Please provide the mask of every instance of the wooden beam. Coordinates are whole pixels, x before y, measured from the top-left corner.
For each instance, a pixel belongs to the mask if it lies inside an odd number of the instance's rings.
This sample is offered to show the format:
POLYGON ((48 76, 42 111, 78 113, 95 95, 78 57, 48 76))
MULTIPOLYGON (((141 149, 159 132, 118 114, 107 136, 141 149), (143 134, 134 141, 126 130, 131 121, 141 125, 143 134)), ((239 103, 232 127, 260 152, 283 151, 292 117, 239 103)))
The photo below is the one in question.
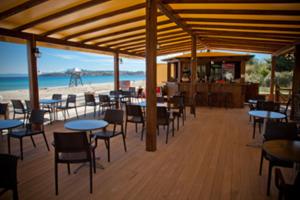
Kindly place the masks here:
MULTIPOLYGON (((55 44, 59 45, 68 46, 79 48, 88 49, 98 51, 102 51, 107 52, 114 53, 117 51, 116 50, 106 47, 101 47, 93 45, 89 45, 76 42, 67 41, 59 39, 48 37, 37 35, 21 32, 14 31, 2 28, 0 28, 0 35, 2 35, 19 38, 24 39, 31 39, 33 35, 36 41, 37 41, 55 44)), ((119 53, 133 56, 142 57, 142 55, 137 54, 125 51, 118 51, 119 53)))
POLYGON ((267 44, 274 45, 288 45, 292 43, 288 42, 274 41, 264 40, 246 39, 234 38, 230 39, 232 38, 200 38, 207 43, 212 42, 226 43, 243 44, 250 44, 248 43, 254 44, 252 43, 256 44, 265 45, 263 44, 269 45, 267 44))
MULTIPOLYGON (((82 40, 81 43, 85 43, 91 41, 100 39, 108 37, 110 37, 123 34, 135 31, 144 30, 145 30, 146 26, 136 26, 138 27, 128 28, 130 29, 125 29, 123 30, 110 33, 98 36, 97 36, 90 38, 82 40)), ((158 25, 163 25, 171 23, 171 21, 169 20, 164 20, 166 21, 162 21, 158 23, 156 24, 158 25)), ((166 29, 172 30, 173 29, 177 27, 175 26, 171 26, 173 27, 167 27, 166 29)))
POLYGON ((214 29, 230 29, 247 30, 253 30, 266 31, 264 30, 271 31, 278 31, 295 32, 300 32, 300 28, 294 27, 289 28, 281 27, 276 27, 258 26, 245 26, 227 25, 218 25, 194 24, 189 24, 189 27, 193 30, 207 30, 207 28, 214 29))
POLYGON ((31 0, 27 1, 19 5, 4 11, 0 13, 0 20, 2 20, 18 13, 26 10, 38 5, 47 1, 48 0, 31 0))
POLYGON ((245 83, 245 79, 246 65, 246 61, 245 60, 241 60, 240 67, 240 71, 241 69, 240 73, 241 77, 240 78, 241 81, 239 82, 244 83, 245 83))
POLYGON ((93 28, 78 32, 67 36, 62 39, 66 40, 70 40, 69 39, 77 37, 83 35, 95 32, 100 31, 114 27, 123 25, 136 22, 141 21, 145 19, 145 16, 138 16, 140 17, 136 17, 124 20, 118 21, 114 23, 109 24, 100 26, 93 28))
POLYGON ((295 45, 293 44, 291 45, 287 45, 283 47, 277 51, 272 54, 275 56, 279 56, 285 54, 286 54, 295 50, 295 45))
POLYGON ((273 52, 277 50, 277 48, 272 46, 259 46, 250 44, 246 45, 240 45, 242 44, 237 45, 233 44, 225 44, 213 43, 209 43, 209 46, 216 47, 216 46, 219 47, 229 47, 243 49, 243 48, 248 49, 259 49, 257 50, 261 49, 270 50, 268 51, 273 52))
POLYGON ((299 10, 246 10, 220 9, 174 9, 174 13, 179 14, 217 14, 240 15, 271 15, 292 16, 296 16, 300 15, 299 12, 299 10))
POLYGON ((38 79, 37 60, 36 55, 35 57, 36 42, 33 36, 32 38, 28 39, 27 42, 27 52, 28 66, 29 84, 29 88, 30 100, 32 109, 38 110, 40 108, 39 99, 39 94, 38 79))
POLYGON ((119 69, 119 54, 117 51, 114 55, 114 90, 116 91, 120 89, 120 81, 119 74, 120 76, 119 69))
MULTIPOLYGON (((187 22, 204 22, 223 23, 229 23, 252 24, 270 24, 279 25, 277 24, 284 25, 300 25, 300 21, 295 21, 277 20, 269 20, 263 19, 265 20, 249 19, 224 19, 206 18, 180 18, 184 21, 187 22)), ((190 23, 186 23, 188 24, 190 23)))
POLYGON ((237 48, 229 47, 224 47, 226 46, 221 47, 213 46, 215 47, 210 46, 210 49, 215 50, 227 50, 239 52, 243 51, 244 52, 257 53, 272 54, 272 51, 263 49, 255 49, 255 50, 247 48, 249 49, 246 49, 237 48))
POLYGON ((91 0, 84 3, 68 8, 59 12, 54 13, 36 20, 30 22, 15 28, 16 29, 12 29, 16 31, 21 31, 35 26, 39 24, 45 23, 45 22, 53 20, 60 17, 65 16, 72 13, 88 8, 93 6, 101 4, 110 0, 91 0))
POLYGON ((156 75, 157 71, 156 60, 157 33, 157 4, 156 0, 146 0, 146 100, 147 104, 146 109, 146 151, 156 151, 157 145, 156 136, 157 116, 157 112, 156 101, 157 103, 156 94, 156 75))
POLYGON ((273 45, 262 44, 250 43, 252 42, 241 44, 243 43, 228 43, 212 42, 208 42, 207 45, 212 46, 216 45, 220 46, 225 45, 225 46, 242 47, 246 46, 249 47, 256 47, 260 48, 260 47, 264 48, 268 48, 273 50, 275 51, 283 46, 273 45))
MULTIPOLYGON (((299 102, 296 101, 296 96, 294 95, 299 95, 300 93, 300 46, 299 44, 295 46, 295 54, 294 52, 295 58, 295 66, 293 71, 293 75, 292 92, 292 106, 290 119, 294 119, 297 111, 298 112, 300 111, 295 108, 299 109, 299 102)), ((299 113, 296 114, 299 115, 299 113)), ((298 98, 299 100, 299 97, 298 98)))
POLYGON ((162 3, 168 4, 173 3, 299 3, 299 1, 297 0, 162 0, 162 3))
POLYGON ((133 6, 128 7, 114 11, 99 15, 86 19, 73 23, 71 23, 67 25, 62 26, 46 32, 41 35, 45 36, 50 35, 54 33, 64 31, 62 30, 70 29, 75 27, 84 25, 90 23, 100 20, 106 19, 107 18, 114 17, 114 16, 126 13, 131 12, 135 10, 140 9, 145 7, 145 3, 140 3, 142 4, 137 4, 133 6))
MULTIPOLYGON (((193 98, 194 94, 196 91, 196 85, 197 79, 196 81, 197 75, 197 36, 195 35, 194 34, 191 38, 192 42, 191 49, 191 76, 190 93, 190 105, 194 104, 193 103, 193 98)), ((191 108, 190 112, 193 113, 195 112, 194 108, 192 105, 191 108)))
POLYGON ((269 100, 273 101, 274 99, 274 93, 275 81, 275 77, 276 61, 276 57, 274 56, 272 56, 271 69, 270 87, 270 89, 269 100))

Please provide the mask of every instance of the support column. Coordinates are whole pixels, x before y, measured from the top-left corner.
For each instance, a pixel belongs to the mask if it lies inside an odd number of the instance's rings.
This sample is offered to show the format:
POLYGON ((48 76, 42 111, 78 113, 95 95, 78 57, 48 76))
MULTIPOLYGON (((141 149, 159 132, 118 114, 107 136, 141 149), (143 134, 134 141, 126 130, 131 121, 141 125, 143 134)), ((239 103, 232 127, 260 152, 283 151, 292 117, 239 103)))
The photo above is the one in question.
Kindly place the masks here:
POLYGON ((114 55, 114 89, 115 91, 119 90, 120 86, 119 70, 119 54, 117 51, 114 55))
POLYGON ((171 79, 171 64, 169 61, 167 64, 167 81, 170 81, 171 79))
POLYGON ((157 72, 156 59, 157 37, 157 0, 146 0, 146 100, 147 104, 146 109, 146 151, 156 151, 157 142, 156 139, 156 130, 157 112, 156 101, 157 103, 156 94, 156 76, 157 72))
MULTIPOLYGON (((194 104, 193 103, 193 98, 194 94, 196 91, 196 86, 197 68, 197 39, 196 35, 192 35, 192 39, 191 56, 191 76, 190 91, 189 96, 190 94, 190 105, 194 104)), ((194 112, 191 106, 191 113, 194 112)))
POLYGON ((39 96, 38 79, 37 60, 35 53, 36 47, 36 42, 33 37, 31 40, 27 40, 27 53, 28 65, 29 85, 30 100, 32 109, 38 110, 39 108, 40 110, 39 100, 39 96))
POLYGON ((242 60, 240 64, 240 71, 241 75, 240 80, 241 83, 245 83, 245 73, 246 61, 244 60, 242 60))
POLYGON ((272 61, 271 72, 270 85, 270 89, 269 100, 273 101, 274 99, 274 92, 275 80, 275 76, 276 60, 276 56, 272 56, 272 61))
POLYGON ((299 44, 295 46, 295 65, 293 73, 293 77, 292 94, 292 104, 291 115, 291 119, 294 119, 297 114, 298 117, 300 110, 297 109, 299 104, 299 102, 295 99, 299 99, 299 96, 298 98, 295 96, 300 94, 300 44, 299 44))

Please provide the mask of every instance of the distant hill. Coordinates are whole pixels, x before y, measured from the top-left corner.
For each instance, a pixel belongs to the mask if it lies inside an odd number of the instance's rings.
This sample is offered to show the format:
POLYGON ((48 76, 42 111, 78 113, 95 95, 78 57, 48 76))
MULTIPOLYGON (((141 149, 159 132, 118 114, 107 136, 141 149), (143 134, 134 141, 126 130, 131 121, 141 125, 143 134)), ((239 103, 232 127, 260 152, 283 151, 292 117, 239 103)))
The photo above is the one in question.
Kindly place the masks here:
MULTIPOLYGON (((112 76, 114 75, 114 71, 94 71, 82 70, 81 73, 82 76, 112 76)), ((71 72, 70 69, 69 71, 63 72, 43 73, 39 75, 41 76, 70 76, 71 72)), ((120 75, 145 75, 145 72, 143 71, 134 71, 136 72, 128 71, 120 71, 120 75)))

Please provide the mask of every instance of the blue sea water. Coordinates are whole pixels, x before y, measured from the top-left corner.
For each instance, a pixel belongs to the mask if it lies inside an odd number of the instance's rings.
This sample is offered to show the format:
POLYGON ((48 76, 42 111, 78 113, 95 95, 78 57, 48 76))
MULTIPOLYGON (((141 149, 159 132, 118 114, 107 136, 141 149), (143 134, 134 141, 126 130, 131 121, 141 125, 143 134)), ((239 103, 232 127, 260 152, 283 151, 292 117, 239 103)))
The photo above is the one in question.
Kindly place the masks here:
MULTIPOLYGON (((15 90, 24 89, 28 89, 29 87, 29 83, 28 76, 24 75, 1 75, 0 78, 0 91, 15 90)), ((39 88, 60 87, 67 87, 69 83, 70 77, 68 76, 39 76, 39 88)), ((106 83, 113 82, 114 80, 114 76, 82 76, 82 81, 84 85, 90 84, 101 83, 106 83)), ((120 76, 120 80, 128 80, 132 81, 145 80, 145 76, 143 75, 122 75, 124 76, 120 76)))

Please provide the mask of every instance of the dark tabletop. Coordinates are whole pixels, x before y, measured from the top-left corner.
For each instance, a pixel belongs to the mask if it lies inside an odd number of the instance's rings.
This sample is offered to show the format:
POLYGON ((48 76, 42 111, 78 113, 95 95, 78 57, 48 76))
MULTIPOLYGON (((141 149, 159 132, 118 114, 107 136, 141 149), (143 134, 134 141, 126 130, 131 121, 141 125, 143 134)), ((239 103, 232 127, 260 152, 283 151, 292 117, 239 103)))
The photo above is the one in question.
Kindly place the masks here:
POLYGON ((61 100, 47 99, 41 99, 40 102, 40 104, 54 104, 63 102, 65 100, 61 100))
POLYGON ((0 120, 0 130, 15 128, 23 125, 23 122, 19 120, 0 120))
POLYGON ((260 110, 252 110, 248 112, 249 114, 250 115, 256 117, 262 118, 275 119, 281 119, 285 118, 285 115, 281 113, 275 112, 266 111, 260 110))
POLYGON ((109 124, 106 121, 102 120, 73 120, 75 121, 66 122, 64 125, 65 128, 70 130, 79 131, 90 131, 103 128, 107 126, 109 124))
POLYGON ((264 142, 262 147, 268 154, 278 159, 286 161, 290 161, 300 163, 300 141, 282 140, 273 140, 264 142))

